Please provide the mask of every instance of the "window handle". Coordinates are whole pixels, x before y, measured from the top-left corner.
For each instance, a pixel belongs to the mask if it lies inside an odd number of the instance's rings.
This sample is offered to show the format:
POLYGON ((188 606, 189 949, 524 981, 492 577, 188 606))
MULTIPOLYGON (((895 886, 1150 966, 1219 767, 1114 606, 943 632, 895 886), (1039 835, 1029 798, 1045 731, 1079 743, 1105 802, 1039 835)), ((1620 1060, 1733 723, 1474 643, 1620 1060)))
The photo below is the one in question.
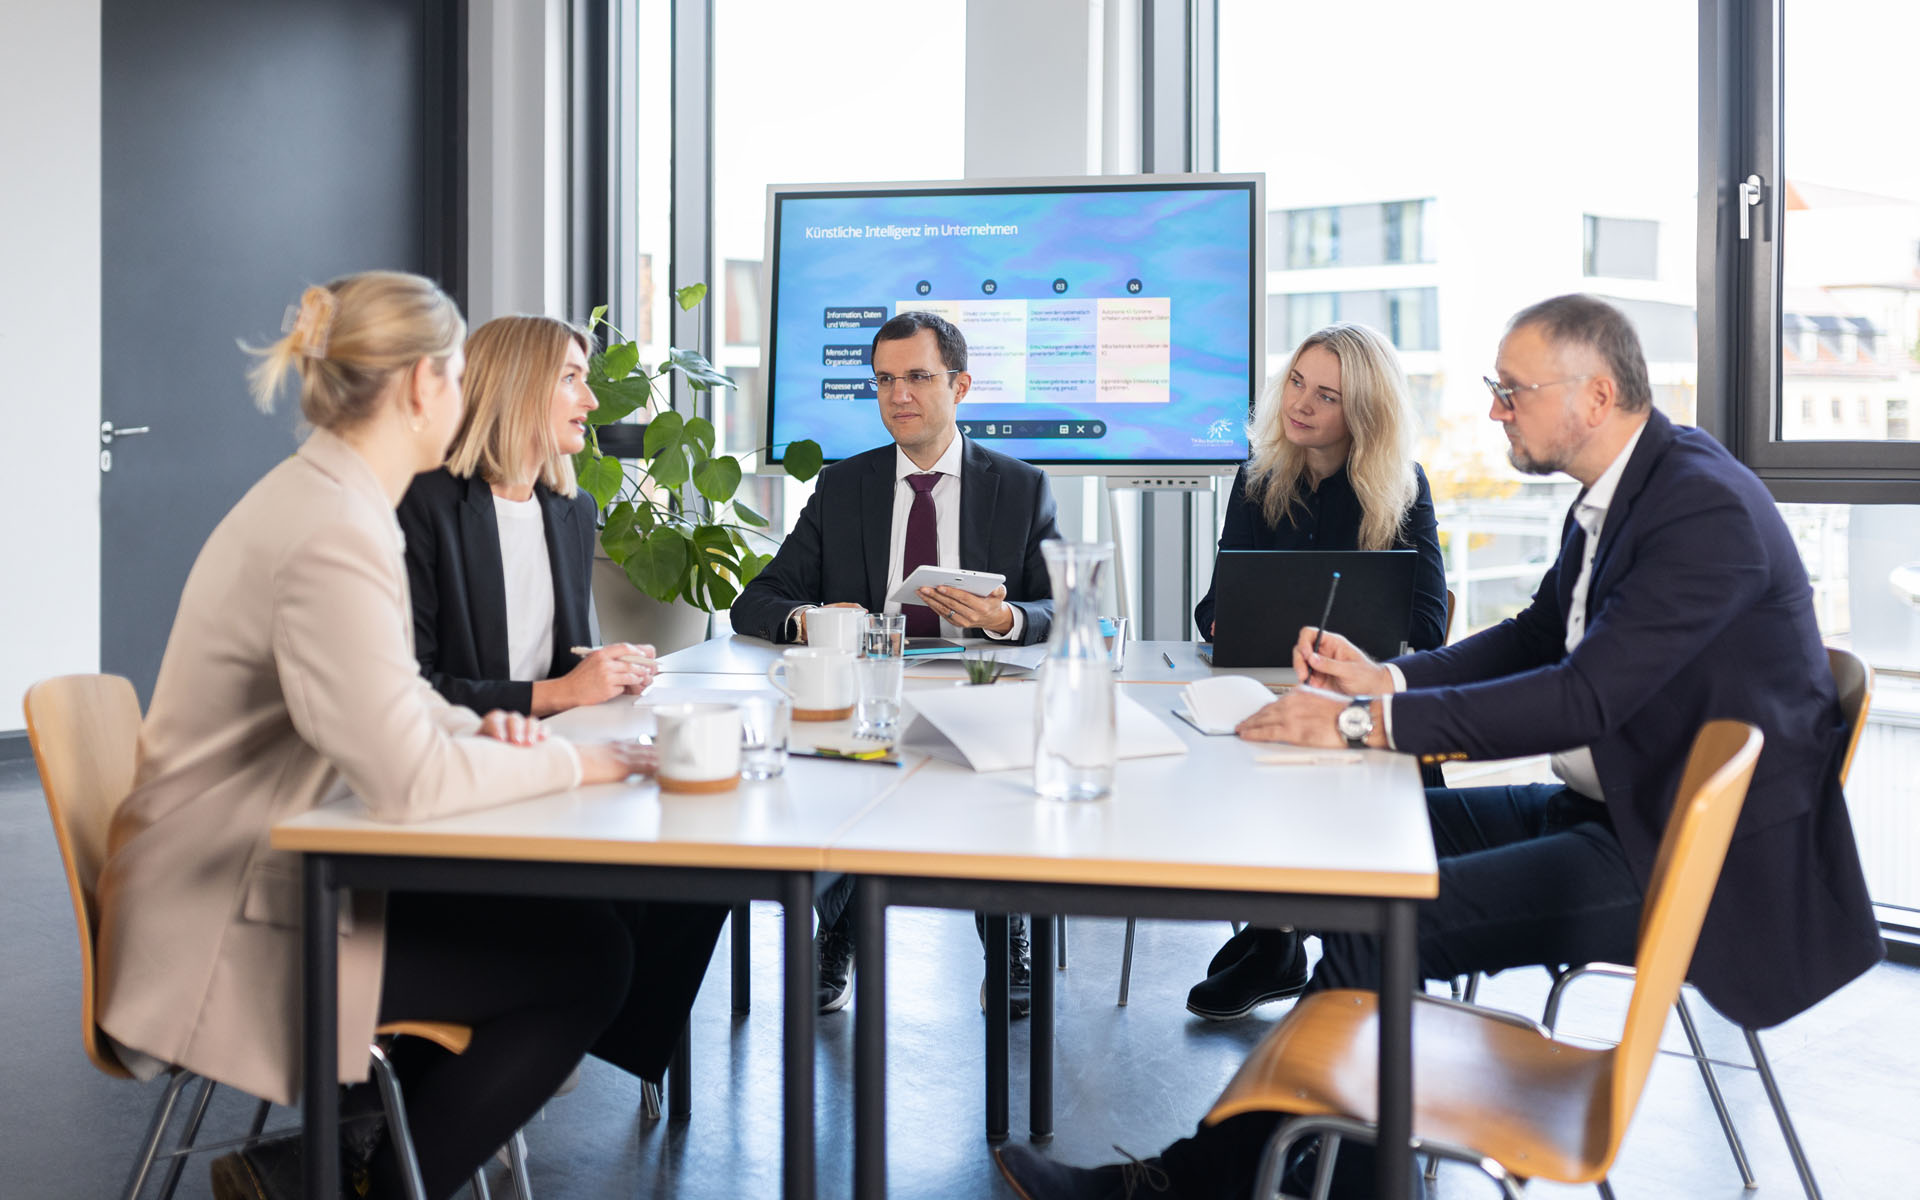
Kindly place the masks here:
POLYGON ((1750 174, 1745 181, 1738 184, 1739 240, 1751 240, 1751 210, 1764 202, 1764 182, 1758 174, 1750 174))

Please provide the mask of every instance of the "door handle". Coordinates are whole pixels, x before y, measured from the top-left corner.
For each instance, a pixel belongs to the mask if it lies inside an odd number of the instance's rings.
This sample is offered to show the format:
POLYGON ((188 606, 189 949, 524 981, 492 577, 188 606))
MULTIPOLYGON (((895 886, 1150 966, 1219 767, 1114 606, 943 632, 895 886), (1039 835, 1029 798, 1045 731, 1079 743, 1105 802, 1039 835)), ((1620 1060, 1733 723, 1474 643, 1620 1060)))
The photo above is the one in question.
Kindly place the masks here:
POLYGON ((117 437, 127 437, 147 434, 151 432, 151 426, 144 426, 116 428, 111 421, 102 421, 100 427, 100 441, 103 446, 110 446, 117 437))

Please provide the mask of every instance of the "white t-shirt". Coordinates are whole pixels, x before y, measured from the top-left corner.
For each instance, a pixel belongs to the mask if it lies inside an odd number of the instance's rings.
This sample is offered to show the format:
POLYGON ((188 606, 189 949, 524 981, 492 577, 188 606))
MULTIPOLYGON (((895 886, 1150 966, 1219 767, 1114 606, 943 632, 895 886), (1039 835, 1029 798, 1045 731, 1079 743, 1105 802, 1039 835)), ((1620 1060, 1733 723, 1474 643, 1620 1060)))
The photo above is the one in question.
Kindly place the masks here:
POLYGON ((553 661, 554 593, 543 517, 539 500, 514 501, 493 496, 500 543, 507 613, 509 678, 516 681, 536 681, 546 679, 553 661))

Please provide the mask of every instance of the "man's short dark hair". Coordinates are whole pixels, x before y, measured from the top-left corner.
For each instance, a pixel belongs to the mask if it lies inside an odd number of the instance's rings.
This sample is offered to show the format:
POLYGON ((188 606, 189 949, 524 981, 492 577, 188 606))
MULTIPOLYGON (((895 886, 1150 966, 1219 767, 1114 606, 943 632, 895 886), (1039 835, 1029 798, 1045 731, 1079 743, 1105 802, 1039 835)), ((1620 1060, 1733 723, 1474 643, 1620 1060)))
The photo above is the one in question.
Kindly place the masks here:
POLYGON ((968 360, 967 344, 963 335, 952 323, 935 314, 921 311, 904 311, 895 316, 879 328, 873 339, 872 349, 876 352, 880 342, 913 339, 921 330, 931 330, 935 335, 943 365, 950 371, 966 371, 968 360))
POLYGON ((1592 295, 1575 293, 1559 296, 1533 304, 1514 316, 1509 325, 1509 333, 1531 325, 1539 327, 1553 346, 1578 345, 1591 349, 1602 358, 1619 389, 1619 408, 1636 413, 1651 408, 1652 398, 1645 358, 1637 334, 1629 320, 1619 309, 1592 295))

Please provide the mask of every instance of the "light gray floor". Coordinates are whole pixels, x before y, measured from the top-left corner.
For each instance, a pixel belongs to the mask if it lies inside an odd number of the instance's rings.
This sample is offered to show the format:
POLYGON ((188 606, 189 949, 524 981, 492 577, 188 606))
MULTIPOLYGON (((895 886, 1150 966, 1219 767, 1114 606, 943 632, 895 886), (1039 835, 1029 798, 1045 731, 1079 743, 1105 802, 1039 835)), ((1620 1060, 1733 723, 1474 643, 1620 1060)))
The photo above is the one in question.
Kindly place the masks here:
MULTIPOLYGON (((78 965, 72 914, 41 794, 29 763, 0 764, 0 1031, 0 1197, 58 1200, 115 1196, 158 1087, 107 1080, 86 1063, 78 1035, 78 965)), ((540 1200, 639 1196, 711 1200, 777 1196, 780 1140, 779 911, 756 907, 753 924, 755 1008, 746 1019, 730 1015, 725 936, 693 1017, 694 1109, 690 1123, 641 1121, 636 1083, 590 1059, 578 1090, 556 1099, 528 1130, 534 1186, 540 1200)), ((1142 1156, 1187 1133, 1241 1059, 1285 1009, 1271 1005, 1245 1022, 1211 1025, 1184 1012, 1184 994, 1228 930, 1223 924, 1142 923, 1129 1008, 1115 1008, 1122 926, 1117 920, 1073 920, 1070 969, 1060 976, 1057 1137, 1050 1152, 1074 1164, 1114 1160, 1114 1142, 1142 1156)), ((892 916, 889 1025, 891 1193, 899 1198, 1009 1198, 982 1136, 980 958, 970 919, 963 914, 910 910, 892 916)), ((1829 1200, 1920 1196, 1920 1039, 1913 1038, 1920 972, 1887 965, 1766 1038, 1829 1200)), ((1757 1193, 1743 1193, 1691 1063, 1663 1055, 1613 1178, 1619 1197, 1788 1198, 1801 1194, 1759 1084, 1751 1070, 1725 1070, 1726 1088, 1761 1181, 1757 1193)), ((821 1196, 850 1195, 851 1011, 822 1018, 817 1073, 821 1196)), ((1618 1029, 1626 985, 1594 979, 1571 1002, 1565 1030, 1603 1036, 1618 1029)), ((1481 999, 1536 1014, 1545 991, 1544 973, 1524 970, 1488 982, 1481 999)), ((1495 1194, 1470 1170, 1445 1167, 1436 1194, 1449 1200, 1495 1194)), ((249 1105, 225 1092, 208 1119, 208 1137, 241 1132, 249 1105)), ((1738 1033, 1698 1005, 1712 1050, 1742 1062, 1738 1033)), ((1024 1126, 1026 1024, 1015 1024, 1014 1126, 1024 1126)), ((193 1161, 177 1195, 207 1196, 204 1160, 193 1161)), ((1592 1190, 1541 1185, 1528 1194, 1592 1196, 1592 1190)))

